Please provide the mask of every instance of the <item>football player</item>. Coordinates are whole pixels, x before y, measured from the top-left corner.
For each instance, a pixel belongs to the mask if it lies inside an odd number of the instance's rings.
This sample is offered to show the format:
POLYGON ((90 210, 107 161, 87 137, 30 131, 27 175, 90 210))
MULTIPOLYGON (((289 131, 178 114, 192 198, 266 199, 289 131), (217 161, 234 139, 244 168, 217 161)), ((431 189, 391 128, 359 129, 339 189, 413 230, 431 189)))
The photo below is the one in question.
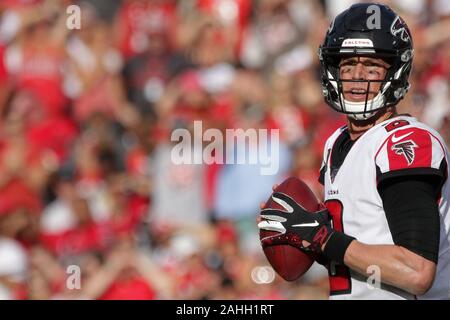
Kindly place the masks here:
POLYGON ((318 212, 308 212, 287 195, 277 194, 286 206, 294 208, 293 215, 279 210, 262 211, 259 228, 281 232, 277 235, 263 240, 263 245, 289 244, 318 255, 325 261, 329 272, 331 299, 450 299, 450 211, 449 153, 443 140, 437 132, 411 116, 398 114, 396 106, 409 90, 408 78, 411 70, 414 50, 410 32, 404 21, 386 5, 365 3, 353 5, 334 19, 319 50, 319 56, 322 68, 322 83, 325 100, 334 110, 347 114, 347 125, 334 132, 326 142, 319 181, 324 185, 326 209, 318 212), (378 11, 379 23, 367 20, 378 11), (373 280, 378 274, 381 281, 379 286, 373 280))

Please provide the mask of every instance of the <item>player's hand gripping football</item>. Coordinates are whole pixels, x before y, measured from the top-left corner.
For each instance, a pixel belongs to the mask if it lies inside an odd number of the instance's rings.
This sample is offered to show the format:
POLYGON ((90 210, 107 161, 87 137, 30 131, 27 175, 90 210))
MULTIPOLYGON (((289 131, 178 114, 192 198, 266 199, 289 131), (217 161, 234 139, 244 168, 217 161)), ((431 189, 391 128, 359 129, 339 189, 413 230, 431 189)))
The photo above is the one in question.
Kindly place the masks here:
POLYGON ((333 233, 334 231, 331 226, 329 218, 328 211, 325 206, 315 212, 309 212, 288 195, 280 192, 274 192, 271 199, 285 209, 262 208, 260 216, 261 220, 258 224, 259 229, 278 232, 279 234, 272 235, 261 239, 262 246, 267 246, 281 244, 287 244, 308 252, 321 253, 322 247, 333 233))

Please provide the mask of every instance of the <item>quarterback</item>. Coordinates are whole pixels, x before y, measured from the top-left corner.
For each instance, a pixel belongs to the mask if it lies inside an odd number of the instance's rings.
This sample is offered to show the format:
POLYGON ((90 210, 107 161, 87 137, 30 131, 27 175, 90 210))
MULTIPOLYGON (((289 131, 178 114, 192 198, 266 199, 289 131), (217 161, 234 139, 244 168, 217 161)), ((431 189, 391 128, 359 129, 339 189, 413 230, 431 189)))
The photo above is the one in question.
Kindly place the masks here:
POLYGON ((319 181, 324 185, 325 209, 317 212, 308 212, 299 205, 293 204, 295 214, 286 216, 274 209, 270 215, 261 215, 262 220, 258 225, 260 229, 279 231, 279 234, 263 240, 263 245, 280 243, 292 245, 315 254, 328 269, 331 299, 450 299, 450 211, 449 152, 438 132, 410 116, 398 114, 396 108, 409 89, 408 81, 414 54, 412 37, 406 24, 395 12, 385 5, 363 3, 354 5, 337 16, 331 24, 318 53, 322 69, 322 83, 324 98, 330 107, 347 115, 347 125, 340 128, 329 137, 325 145, 319 181), (380 270, 381 285, 372 288, 366 284, 374 265, 380 270), (380 15, 380 25, 375 27, 366 22, 371 13, 369 6, 378 6, 380 15))

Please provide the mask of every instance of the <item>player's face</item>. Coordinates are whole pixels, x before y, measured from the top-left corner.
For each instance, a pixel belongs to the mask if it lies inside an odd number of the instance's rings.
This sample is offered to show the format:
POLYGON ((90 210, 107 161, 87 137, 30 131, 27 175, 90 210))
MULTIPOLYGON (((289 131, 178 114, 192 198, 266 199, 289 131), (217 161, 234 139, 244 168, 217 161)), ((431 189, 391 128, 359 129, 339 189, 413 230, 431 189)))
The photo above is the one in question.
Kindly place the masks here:
MULTIPOLYGON (((367 80, 384 80, 389 65, 381 59, 366 57, 351 57, 342 59, 340 65, 340 79, 345 80, 362 80, 359 82, 351 82, 343 81, 342 84, 344 96, 345 99, 352 102, 363 102, 366 100, 367 86, 367 80)), ((368 100, 374 98, 378 93, 383 82, 370 82, 368 100)))

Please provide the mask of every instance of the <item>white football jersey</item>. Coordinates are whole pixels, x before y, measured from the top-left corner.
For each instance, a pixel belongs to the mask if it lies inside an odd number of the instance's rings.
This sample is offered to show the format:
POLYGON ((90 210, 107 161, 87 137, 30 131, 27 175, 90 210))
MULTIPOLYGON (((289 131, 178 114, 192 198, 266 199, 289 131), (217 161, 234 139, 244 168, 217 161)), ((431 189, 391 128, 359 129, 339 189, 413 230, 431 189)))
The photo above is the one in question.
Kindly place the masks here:
POLYGON ((344 265, 331 265, 329 269, 330 299, 450 299, 450 189, 448 160, 449 152, 443 140, 435 130, 409 116, 399 116, 380 123, 363 134, 352 146, 339 169, 331 172, 331 155, 334 143, 346 127, 340 128, 330 136, 325 145, 321 174, 325 195, 325 202, 332 216, 334 228, 356 238, 360 242, 367 244, 394 244, 383 207, 382 200, 377 190, 378 180, 391 176, 412 173, 438 173, 444 171, 445 180, 439 201, 440 221, 440 236, 439 257, 435 279, 432 287, 425 295, 417 297, 397 288, 383 284, 378 288, 374 288, 366 277, 351 270, 344 265))

